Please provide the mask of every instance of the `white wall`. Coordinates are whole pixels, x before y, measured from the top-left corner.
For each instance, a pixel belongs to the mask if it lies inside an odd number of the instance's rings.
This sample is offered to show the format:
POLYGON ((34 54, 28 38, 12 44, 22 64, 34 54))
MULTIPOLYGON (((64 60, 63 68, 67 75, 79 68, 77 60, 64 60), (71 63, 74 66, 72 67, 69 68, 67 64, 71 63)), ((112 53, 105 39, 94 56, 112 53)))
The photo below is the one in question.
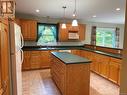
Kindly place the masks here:
POLYGON ((119 48, 123 48, 124 34, 124 24, 117 24, 103 23, 86 23, 86 33, 85 37, 86 37, 85 43, 88 44, 90 44, 91 40, 91 32, 92 26, 103 27, 111 27, 116 28, 116 27, 120 28, 120 43, 119 48))

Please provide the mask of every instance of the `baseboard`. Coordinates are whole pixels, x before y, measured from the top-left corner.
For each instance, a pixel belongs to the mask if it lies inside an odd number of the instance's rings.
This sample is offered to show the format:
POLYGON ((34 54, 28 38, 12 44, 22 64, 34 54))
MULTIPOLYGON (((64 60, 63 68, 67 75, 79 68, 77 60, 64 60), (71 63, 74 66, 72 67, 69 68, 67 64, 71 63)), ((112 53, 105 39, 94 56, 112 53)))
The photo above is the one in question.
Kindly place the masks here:
POLYGON ((127 93, 120 93, 120 95, 127 95, 127 93))

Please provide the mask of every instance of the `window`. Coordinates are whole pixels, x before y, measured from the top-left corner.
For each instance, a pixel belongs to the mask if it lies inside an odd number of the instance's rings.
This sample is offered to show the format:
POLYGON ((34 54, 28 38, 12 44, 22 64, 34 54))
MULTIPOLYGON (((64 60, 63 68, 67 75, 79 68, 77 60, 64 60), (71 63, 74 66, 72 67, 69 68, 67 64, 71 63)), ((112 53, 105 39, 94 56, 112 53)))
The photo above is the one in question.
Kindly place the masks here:
POLYGON ((99 46, 110 47, 114 48, 116 43, 115 41, 116 39, 116 33, 115 35, 116 31, 115 33, 116 29, 114 28, 97 28, 96 31, 96 45, 99 46))
POLYGON ((58 37, 57 26, 56 24, 45 24, 39 23, 38 26, 38 41, 36 42, 41 43, 46 43, 53 42, 57 42, 58 37))

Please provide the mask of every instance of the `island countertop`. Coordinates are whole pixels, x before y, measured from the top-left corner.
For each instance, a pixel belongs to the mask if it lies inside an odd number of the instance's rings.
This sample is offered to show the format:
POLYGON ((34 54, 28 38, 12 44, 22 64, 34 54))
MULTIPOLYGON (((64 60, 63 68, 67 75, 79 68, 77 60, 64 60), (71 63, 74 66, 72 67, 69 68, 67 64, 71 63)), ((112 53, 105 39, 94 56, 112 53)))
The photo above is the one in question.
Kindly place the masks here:
POLYGON ((67 52, 51 52, 52 54, 66 64, 82 64, 80 63, 86 64, 84 63, 89 63, 92 61, 86 58, 81 57, 67 52))

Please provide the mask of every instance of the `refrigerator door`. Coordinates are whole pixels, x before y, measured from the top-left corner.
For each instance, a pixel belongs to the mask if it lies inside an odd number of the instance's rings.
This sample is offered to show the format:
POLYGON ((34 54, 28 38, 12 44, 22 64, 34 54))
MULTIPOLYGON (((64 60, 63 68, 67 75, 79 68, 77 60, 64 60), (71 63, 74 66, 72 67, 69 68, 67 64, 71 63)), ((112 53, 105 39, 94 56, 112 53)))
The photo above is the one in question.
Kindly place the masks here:
POLYGON ((11 22, 10 25, 10 41, 11 51, 10 49, 11 55, 10 53, 11 57, 11 64, 12 78, 13 82, 12 80, 13 90, 13 95, 22 95, 22 74, 21 70, 23 59, 23 51, 21 49, 23 46, 23 39, 21 35, 21 30, 20 26, 15 23, 11 22))
MULTIPOLYGON (((21 38, 22 40, 21 32, 21 27, 15 23, 11 22, 10 25, 10 36, 11 40, 10 38, 11 42, 11 54, 15 54, 16 52, 20 51, 20 50, 22 47, 21 38)), ((23 42, 24 41, 22 41, 22 42, 23 42)))
POLYGON ((21 51, 18 51, 16 54, 16 74, 17 78, 16 76, 17 82, 17 95, 22 95, 22 74, 21 70, 22 64, 21 65, 22 61, 21 56, 21 51))

